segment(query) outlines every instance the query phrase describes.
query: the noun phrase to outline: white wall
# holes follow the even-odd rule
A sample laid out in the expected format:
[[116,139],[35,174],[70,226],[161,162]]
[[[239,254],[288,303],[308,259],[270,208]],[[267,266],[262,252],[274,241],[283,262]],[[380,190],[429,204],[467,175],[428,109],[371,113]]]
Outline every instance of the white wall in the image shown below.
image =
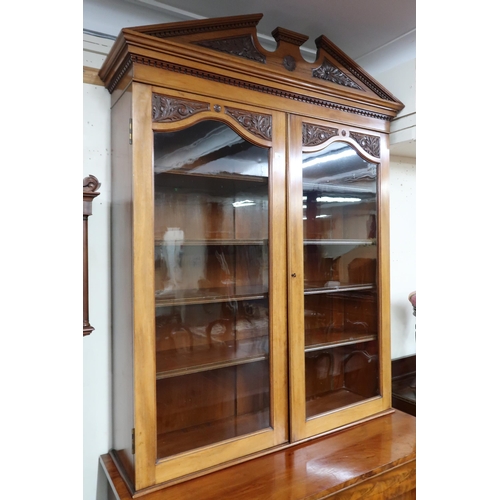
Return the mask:
[[84,500],[105,500],[105,482],[102,476],[98,479],[98,462],[100,454],[107,453],[111,445],[111,335],[110,312],[110,168],[110,96],[105,87],[83,84],[83,125],[84,141],[82,178],[92,174],[101,182],[100,195],[95,198],[92,204],[93,214],[88,218],[89,244],[89,320],[95,330],[83,339],[83,472],[84,477],[83,492]]
[[408,294],[416,289],[416,156],[398,156],[403,152],[409,155],[412,150],[409,145],[416,148],[416,60],[413,59],[373,74],[377,81],[390,90],[405,106],[391,125],[390,209],[391,279],[391,351],[393,359],[414,354],[416,353],[415,329],[415,319],[412,307],[408,300]]
[[393,359],[416,353],[415,340],[415,323],[416,319],[413,315],[413,309],[408,299],[408,294],[416,289],[416,166],[414,158],[396,157],[391,157],[390,174],[390,228],[391,278],[390,282],[391,290],[391,353]]
[[[83,177],[93,174],[101,181],[100,195],[93,201],[93,215],[89,217],[89,272],[90,302],[89,309],[90,321],[96,330],[83,339],[83,455],[83,500],[106,500],[106,487],[104,477],[99,473],[98,460],[100,455],[108,452],[111,445],[111,417],[112,413],[110,388],[111,380],[110,265],[110,240],[110,96],[103,86],[83,84]],[[415,223],[416,167],[414,158],[391,157],[390,181],[391,191],[391,296],[392,352],[393,358],[415,353],[414,327],[415,323],[411,306],[407,299],[408,294],[416,288]],[[389,80],[389,85],[372,72],[374,77],[407,105],[402,115],[405,120],[415,115],[415,104],[410,102],[415,75],[410,69],[413,62],[403,69],[393,68],[380,76]],[[83,65],[96,68],[100,67],[113,41],[86,34],[84,38]],[[126,18],[120,25],[136,25],[141,24]],[[97,24],[87,28],[101,32],[106,28]],[[410,131],[410,136],[415,136],[415,124],[403,128]],[[144,24],[161,20],[144,19]]]

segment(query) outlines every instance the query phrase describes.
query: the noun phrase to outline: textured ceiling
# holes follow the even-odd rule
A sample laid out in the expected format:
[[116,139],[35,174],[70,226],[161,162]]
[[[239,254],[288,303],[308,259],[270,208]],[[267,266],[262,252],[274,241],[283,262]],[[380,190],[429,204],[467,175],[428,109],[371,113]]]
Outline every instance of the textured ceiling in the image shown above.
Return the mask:
[[259,35],[272,41],[271,32],[278,26],[309,36],[309,40],[303,46],[310,54],[315,54],[316,50],[314,40],[321,35],[325,36],[355,60],[362,58],[391,44],[399,47],[400,58],[415,59],[416,0],[309,0],[301,2],[294,0],[157,0],[122,0],[127,2],[150,7],[159,11],[163,10],[182,19],[205,18],[247,14],[262,13],[263,17],[258,26]]

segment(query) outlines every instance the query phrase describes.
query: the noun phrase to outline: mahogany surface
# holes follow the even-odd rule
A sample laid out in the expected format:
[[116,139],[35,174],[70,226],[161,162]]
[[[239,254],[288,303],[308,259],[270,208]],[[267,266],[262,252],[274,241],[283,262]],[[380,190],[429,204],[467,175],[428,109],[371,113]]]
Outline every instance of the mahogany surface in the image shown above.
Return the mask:
[[[396,499],[403,500],[416,498],[416,418],[395,409],[394,413],[377,418],[339,432],[270,454],[200,477],[139,496],[144,500],[204,499],[209,500],[229,499],[233,500],[244,499],[260,500],[285,499],[291,500],[332,498],[339,499]],[[101,455],[101,463],[117,500],[129,500],[133,498],[119,474],[109,454]]]

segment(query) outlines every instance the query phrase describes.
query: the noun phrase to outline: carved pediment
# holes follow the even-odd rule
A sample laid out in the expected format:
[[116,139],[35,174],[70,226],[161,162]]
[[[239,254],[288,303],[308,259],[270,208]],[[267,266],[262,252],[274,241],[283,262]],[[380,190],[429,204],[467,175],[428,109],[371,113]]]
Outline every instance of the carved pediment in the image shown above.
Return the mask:
[[329,60],[325,58],[321,66],[313,70],[312,73],[313,77],[329,81],[337,84],[342,85],[360,90],[364,90],[337,67],[332,64]]
[[131,68],[141,65],[186,75],[284,98],[383,120],[392,120],[403,107],[402,103],[376,81],[339,48],[323,35],[316,39],[317,53],[315,62],[305,61],[299,48],[309,37],[278,27],[271,33],[278,44],[274,52],[266,50],[259,42],[257,34],[257,25],[263,14],[246,15],[144,26],[123,29],[99,73],[108,90],[112,92],[118,87],[121,79],[128,77],[140,82],[140,72],[135,73]]
[[229,54],[255,61],[262,63],[266,63],[266,56],[262,54],[256,49],[251,35],[246,35],[242,36],[224,39],[206,40],[196,42],[192,42],[198,45]]

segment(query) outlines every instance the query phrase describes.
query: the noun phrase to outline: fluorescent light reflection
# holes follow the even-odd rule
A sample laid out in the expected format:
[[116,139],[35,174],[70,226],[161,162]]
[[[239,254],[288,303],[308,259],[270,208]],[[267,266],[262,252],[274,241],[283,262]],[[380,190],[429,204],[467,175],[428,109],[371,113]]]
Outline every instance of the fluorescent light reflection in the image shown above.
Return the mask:
[[350,149],[346,149],[336,152],[320,157],[312,158],[307,160],[302,163],[302,168],[305,168],[314,166],[332,161],[357,155],[356,151]]
[[240,207],[251,206],[256,204],[254,201],[250,200],[246,200],[242,201],[238,201],[233,203],[233,207],[237,208]]
[[[319,215],[314,218],[325,218],[330,217],[330,215],[324,214],[320,215]],[[309,219],[305,216],[304,215],[303,220],[307,220]]]
[[317,203],[318,202],[326,203],[341,202],[357,202],[361,201],[361,198],[355,197],[335,197],[324,196],[316,198]]

